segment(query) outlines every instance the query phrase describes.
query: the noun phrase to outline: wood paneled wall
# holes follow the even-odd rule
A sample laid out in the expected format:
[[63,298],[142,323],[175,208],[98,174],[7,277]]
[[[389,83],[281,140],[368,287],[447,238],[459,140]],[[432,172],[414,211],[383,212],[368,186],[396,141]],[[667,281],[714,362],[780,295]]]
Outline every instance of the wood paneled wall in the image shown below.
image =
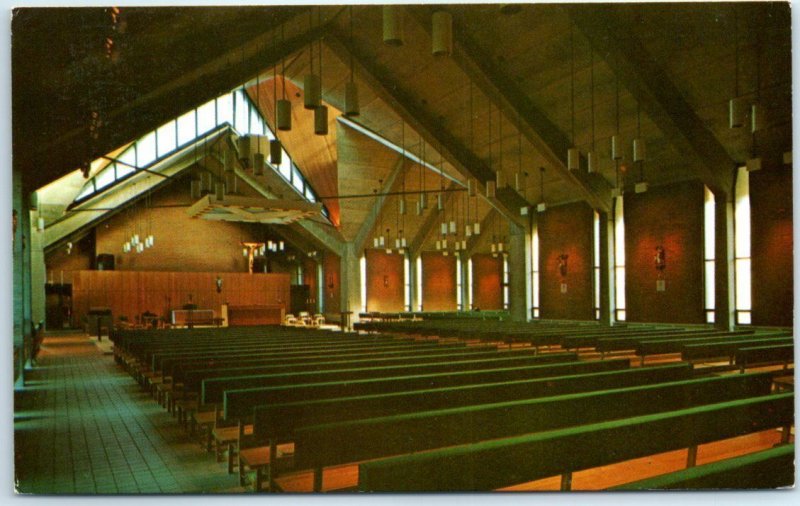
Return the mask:
[[[121,315],[127,316],[130,321],[135,321],[135,317],[147,311],[164,316],[190,302],[197,305],[199,309],[214,309],[218,315],[223,302],[237,306],[274,304],[287,305],[289,300],[289,276],[285,274],[261,274],[200,272],[196,273],[172,272],[90,271],[74,271],[73,276],[73,309],[76,322],[81,322],[83,317],[91,307],[108,307],[112,309],[115,320]],[[217,293],[215,282],[218,274],[223,282],[221,293]]]
[[334,315],[338,318],[341,310],[340,281],[340,277],[341,261],[340,257],[332,253],[325,253],[323,260],[323,279],[324,285],[323,289],[324,297],[324,308],[326,315]]
[[456,257],[452,255],[445,256],[437,252],[425,252],[421,253],[422,263],[422,306],[424,311],[457,311],[457,304],[456,291],[457,287],[456,278]]

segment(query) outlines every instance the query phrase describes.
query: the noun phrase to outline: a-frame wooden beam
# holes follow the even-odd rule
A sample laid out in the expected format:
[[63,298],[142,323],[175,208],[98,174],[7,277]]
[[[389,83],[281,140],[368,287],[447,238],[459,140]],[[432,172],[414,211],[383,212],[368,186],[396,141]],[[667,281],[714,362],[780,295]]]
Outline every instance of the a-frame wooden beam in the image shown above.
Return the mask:
[[[418,101],[398,83],[389,78],[386,71],[373,60],[367,57],[363,51],[351,45],[334,33],[329,33],[323,41],[342,62],[349,62],[352,55],[357,74],[391,109],[429,144],[437,148],[445,160],[452,164],[460,174],[466,178],[474,178],[481,188],[486,181],[495,181],[495,173],[487,164],[451,133],[441,126],[440,122],[428,112],[418,105]],[[519,208],[528,204],[524,198],[511,188],[496,191],[496,198],[486,199],[508,219],[515,222],[520,220]]]
[[733,187],[733,178],[736,164],[719,141],[698,116],[683,96],[664,69],[649,53],[635,34],[631,26],[614,13],[614,6],[604,5],[577,4],[564,7],[577,27],[584,33],[598,54],[602,55],[608,65],[641,106],[643,110],[677,150],[685,155],[687,163],[695,170],[701,180],[715,193],[723,192],[729,195]]
[[[507,120],[516,126],[525,137],[557,172],[562,179],[570,184],[592,208],[609,212],[611,205],[611,187],[600,174],[589,174],[584,171],[572,172],[568,170],[566,156],[571,144],[567,136],[535,106],[518,84],[516,80],[507,74],[484,49],[479,46],[470,36],[467,30],[454,26],[452,58],[463,71],[493,103],[503,111],[516,111],[517,114],[505,114]],[[408,9],[413,13],[413,17],[426,32],[430,34],[431,28],[430,17],[437,7],[421,7]]]
[[398,178],[402,176],[405,163],[405,158],[400,154],[392,170],[387,177],[379,191],[380,192],[372,208],[364,221],[361,225],[353,241],[355,250],[360,251],[363,249],[369,233],[373,228],[383,210],[387,200],[387,194],[393,191],[396,185]]

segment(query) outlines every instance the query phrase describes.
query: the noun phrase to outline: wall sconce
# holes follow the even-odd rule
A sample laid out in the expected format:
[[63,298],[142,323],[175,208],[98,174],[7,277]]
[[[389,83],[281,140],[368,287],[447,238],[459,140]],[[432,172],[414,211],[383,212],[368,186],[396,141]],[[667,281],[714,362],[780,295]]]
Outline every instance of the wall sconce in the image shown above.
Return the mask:
[[216,290],[217,293],[221,293],[223,284],[223,282],[222,278],[218,275],[216,278],[215,282]]
[[388,287],[389,285],[389,279],[387,275],[384,275],[383,280],[383,285],[384,287]]
[[660,245],[655,248],[656,252],[654,258],[655,268],[659,271],[659,275],[662,275],[666,267],[665,252],[664,247]]

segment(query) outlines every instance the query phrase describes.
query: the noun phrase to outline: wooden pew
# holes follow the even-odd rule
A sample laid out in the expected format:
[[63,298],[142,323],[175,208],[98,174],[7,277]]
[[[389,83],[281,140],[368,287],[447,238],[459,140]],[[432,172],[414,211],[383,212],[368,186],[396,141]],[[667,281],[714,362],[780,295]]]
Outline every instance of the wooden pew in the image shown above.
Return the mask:
[[322,468],[337,465],[436,448],[507,437],[653,413],[762,395],[771,392],[772,375],[760,373],[706,378],[525,400],[453,408],[305,427],[295,430],[295,463],[299,469],[314,469],[316,491],[321,489]]
[[[562,475],[562,490],[569,490],[573,472],[712,442],[760,431],[792,425],[794,412],[793,393],[785,393],[737,400],[538,433],[503,439],[445,448],[362,463],[359,467],[359,490],[376,492],[471,491],[487,491],[557,475]],[[532,458],[536,454],[543,458]]]
[[192,403],[181,402],[177,404],[179,421],[184,424],[187,420],[183,411],[192,411],[197,408],[196,402],[199,395],[202,380],[214,377],[220,377],[263,372],[272,367],[274,372],[290,372],[290,370],[325,370],[345,366],[354,367],[360,364],[374,367],[384,365],[407,363],[433,363],[447,360],[452,361],[474,360],[501,356],[495,347],[479,347],[413,347],[395,351],[360,353],[329,352],[323,355],[316,354],[292,355],[261,355],[256,358],[228,360],[193,361],[175,364],[172,370],[172,380],[175,385],[175,398],[196,401]]
[[[485,403],[527,399],[587,391],[657,383],[687,379],[691,376],[691,367],[684,363],[675,363],[662,366],[641,368],[493,383],[464,385],[445,388],[413,390],[357,396],[327,398],[307,401],[279,403],[254,407],[252,447],[239,459],[240,481],[244,486],[243,471],[246,466],[256,471],[256,491],[260,486],[265,468],[277,459],[279,443],[294,441],[294,431],[301,427],[364,418],[395,415],[409,412],[448,408]],[[274,487],[275,472],[269,469],[270,487]],[[247,413],[231,413],[235,418]]]
[[[636,336],[634,337],[612,337],[599,339],[595,348],[601,354],[618,351],[635,351],[639,343],[651,340],[664,340],[669,338],[662,336]],[[713,330],[708,330],[691,334],[676,334],[676,340],[685,337],[695,337],[699,339],[704,338],[729,337],[732,339],[738,336],[745,337],[751,336],[755,331],[748,329],[746,330],[729,331]]]
[[618,486],[611,489],[628,491],[649,490],[692,490],[749,489],[791,487],[795,483],[794,444],[784,444],[770,449],[682,470]]
[[792,344],[792,337],[776,337],[774,338],[740,339],[718,342],[694,344],[687,344],[682,346],[681,355],[683,360],[693,361],[698,360],[705,360],[719,358],[727,358],[733,365],[736,352],[739,348],[758,346],[768,346],[784,344]]
[[340,381],[317,383],[280,385],[278,386],[228,390],[224,392],[224,408],[227,420],[249,416],[255,406],[338,397],[345,397],[436,388],[519,381],[550,377],[625,370],[629,368],[629,360],[623,359],[602,361],[574,361],[550,364],[539,364],[527,366],[451,373],[442,373],[384,378],[375,378],[351,381]]
[[516,357],[511,354],[506,358],[497,358],[450,363],[369,367],[323,371],[312,371],[278,374],[266,374],[206,379],[202,381],[201,397],[202,403],[222,403],[225,390],[254,388],[291,384],[345,381],[374,378],[384,378],[406,376],[420,376],[430,374],[453,374],[466,371],[491,370],[499,368],[521,367],[577,360],[577,355],[570,353],[523,356]]
[[744,373],[747,367],[756,364],[783,363],[784,370],[788,369],[788,364],[794,361],[794,347],[793,342],[779,345],[759,346],[740,348],[736,350],[735,361],[740,368],[740,372]]
[[[691,344],[725,344],[737,341],[753,343],[776,337],[772,334],[765,334],[760,336],[752,336],[747,339],[732,337],[728,336],[694,340],[695,339],[684,339],[654,340],[642,341],[637,344],[635,354],[641,357],[641,363],[644,364],[646,356],[663,354],[682,353],[683,346]],[[779,335],[778,339],[787,339]]]

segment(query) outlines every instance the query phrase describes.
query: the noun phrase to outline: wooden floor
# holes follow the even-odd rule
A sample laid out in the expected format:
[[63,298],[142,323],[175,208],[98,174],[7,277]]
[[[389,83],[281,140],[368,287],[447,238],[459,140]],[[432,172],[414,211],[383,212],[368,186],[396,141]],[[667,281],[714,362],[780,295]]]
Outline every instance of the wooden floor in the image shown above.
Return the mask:
[[[186,435],[175,420],[114,363],[109,342],[74,333],[46,337],[36,368],[27,372],[26,387],[15,392],[14,444],[16,490],[21,493],[44,494],[124,494],[243,493],[235,475],[227,475],[225,463],[218,463]],[[685,466],[686,453],[682,450],[575,473],[573,477],[573,490],[597,490],[680,469]],[[769,431],[701,446],[698,452],[698,465],[771,447],[781,439],[779,431]],[[354,487],[357,483],[357,465],[325,469],[324,491]],[[297,473],[279,477],[278,483],[286,492],[309,492],[312,487],[312,473]],[[558,476],[503,489],[509,491],[557,491],[560,483]]]

